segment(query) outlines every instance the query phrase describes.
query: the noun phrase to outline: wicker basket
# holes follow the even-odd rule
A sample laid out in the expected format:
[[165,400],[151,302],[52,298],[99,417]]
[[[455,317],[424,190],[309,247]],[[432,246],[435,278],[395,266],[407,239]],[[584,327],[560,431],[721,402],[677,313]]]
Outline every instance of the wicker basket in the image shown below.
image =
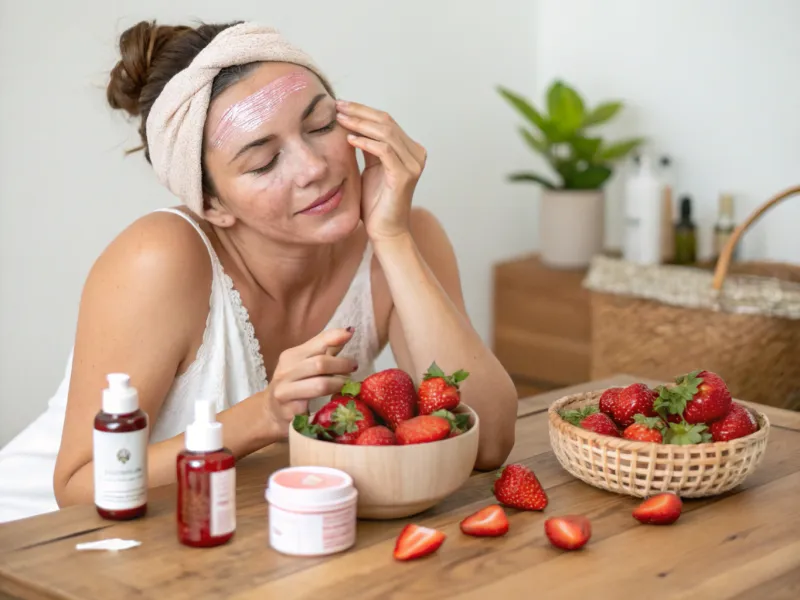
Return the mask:
[[554,452],[562,467],[575,477],[595,487],[616,493],[643,498],[659,492],[673,492],[686,499],[718,495],[734,488],[743,482],[761,463],[766,449],[770,425],[766,415],[751,410],[759,425],[759,430],[748,436],[730,441],[683,446],[634,441],[598,434],[573,425],[563,419],[558,412],[565,408],[574,409],[589,405],[597,405],[604,390],[566,396],[552,403],[548,411],[550,442]]
[[754,402],[795,410],[800,409],[800,265],[759,262],[731,262],[732,253],[741,236],[761,215],[784,199],[800,192],[800,185],[778,194],[756,210],[736,230],[721,254],[715,270],[672,265],[638,265],[603,256],[594,259],[584,284],[591,292],[591,378],[598,379],[625,372],[637,377],[670,380],[677,374],[699,369],[714,371],[723,377],[734,396]]

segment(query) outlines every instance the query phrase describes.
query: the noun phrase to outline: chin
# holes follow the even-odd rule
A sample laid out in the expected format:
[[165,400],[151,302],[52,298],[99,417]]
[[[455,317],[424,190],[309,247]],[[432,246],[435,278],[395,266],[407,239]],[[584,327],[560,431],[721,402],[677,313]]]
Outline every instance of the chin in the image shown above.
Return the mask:
[[360,198],[345,198],[338,208],[309,231],[305,232],[307,238],[314,244],[331,244],[345,239],[354,233],[361,221],[361,215]]

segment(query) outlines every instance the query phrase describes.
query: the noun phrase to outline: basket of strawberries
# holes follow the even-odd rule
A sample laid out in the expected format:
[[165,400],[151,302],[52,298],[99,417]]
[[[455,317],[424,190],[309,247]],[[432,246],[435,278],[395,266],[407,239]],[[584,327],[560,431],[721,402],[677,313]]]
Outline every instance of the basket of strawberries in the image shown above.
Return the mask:
[[673,383],[652,388],[642,383],[566,396],[553,403],[549,409],[549,428],[551,445],[560,464],[575,477],[595,487],[636,497],[644,497],[663,492],[672,492],[686,498],[711,496],[723,493],[742,483],[760,465],[766,448],[770,425],[766,416],[733,400],[724,380],[712,371],[700,370],[680,375]]

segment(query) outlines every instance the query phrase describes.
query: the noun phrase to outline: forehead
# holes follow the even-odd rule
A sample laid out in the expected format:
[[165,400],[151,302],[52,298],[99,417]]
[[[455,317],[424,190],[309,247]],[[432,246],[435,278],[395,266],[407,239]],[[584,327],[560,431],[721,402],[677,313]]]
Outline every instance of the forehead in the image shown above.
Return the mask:
[[213,126],[233,107],[245,102],[257,94],[269,94],[273,92],[278,95],[287,96],[285,87],[299,91],[304,98],[327,92],[318,77],[310,71],[302,66],[285,63],[264,63],[225,90],[214,99],[209,106],[207,122]]

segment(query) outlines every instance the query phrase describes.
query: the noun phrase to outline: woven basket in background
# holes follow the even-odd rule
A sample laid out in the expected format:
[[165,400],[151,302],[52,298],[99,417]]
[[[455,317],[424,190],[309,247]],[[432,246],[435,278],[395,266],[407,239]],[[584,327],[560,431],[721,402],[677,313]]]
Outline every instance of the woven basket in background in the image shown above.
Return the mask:
[[597,379],[621,373],[661,380],[671,380],[678,374],[703,369],[716,372],[725,380],[732,394],[744,400],[800,411],[800,265],[756,262],[731,263],[732,253],[741,236],[762,214],[782,200],[800,192],[798,185],[776,195],[753,212],[736,230],[723,250],[713,273],[701,268],[670,265],[644,266],[602,256],[594,259],[584,284],[591,292],[591,377]]
[[553,451],[562,467],[575,477],[595,487],[613,492],[643,498],[660,492],[673,492],[684,498],[694,498],[712,496],[724,493],[741,484],[760,464],[766,450],[770,425],[766,416],[749,408],[758,422],[759,430],[748,436],[730,441],[681,446],[629,440],[600,434],[580,428],[564,420],[558,413],[563,409],[575,409],[589,405],[598,405],[602,390],[562,397],[552,404],[548,411],[550,441]]

